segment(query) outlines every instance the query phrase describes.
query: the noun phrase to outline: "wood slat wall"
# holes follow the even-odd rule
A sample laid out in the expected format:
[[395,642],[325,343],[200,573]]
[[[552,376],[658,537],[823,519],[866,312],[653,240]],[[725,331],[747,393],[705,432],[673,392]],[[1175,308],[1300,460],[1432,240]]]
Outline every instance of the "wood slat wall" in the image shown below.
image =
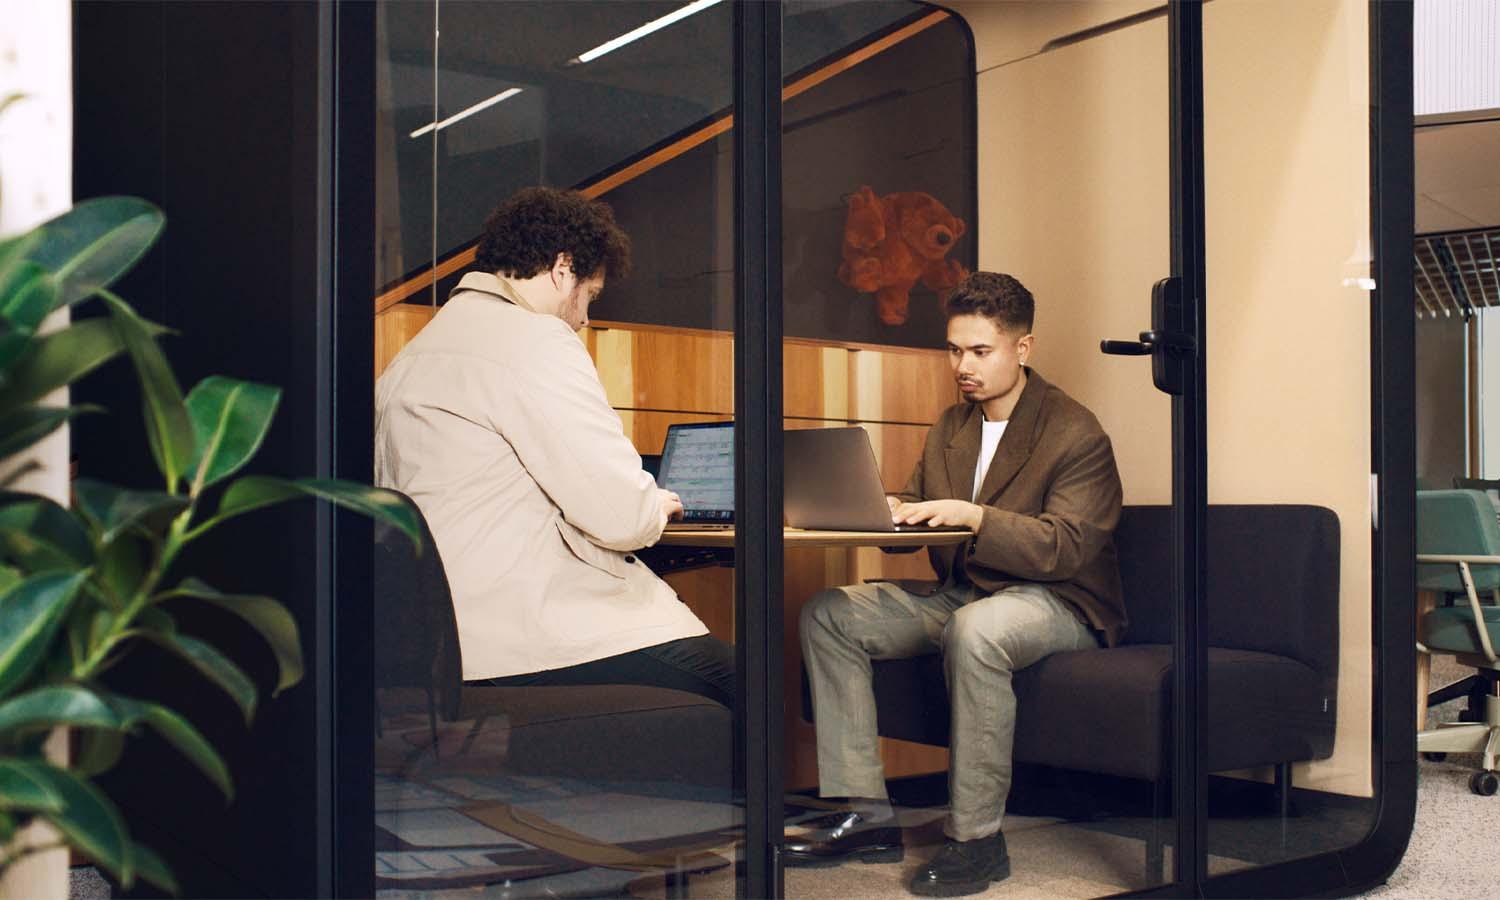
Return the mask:
[[[943,351],[839,344],[792,338],[784,344],[784,423],[787,428],[833,427],[859,423],[869,432],[887,491],[900,490],[920,455],[928,427],[956,397]],[[727,333],[597,322],[580,335],[597,367],[610,404],[619,412],[625,432],[641,454],[659,454],[670,422],[724,421],[733,418],[733,338]],[[800,647],[796,629],[802,605],[822,588],[882,577],[934,578],[925,553],[890,555],[871,547],[855,550],[798,549],[786,553],[783,591],[785,615],[784,678],[786,689],[786,784],[789,789],[809,788],[817,783],[814,729],[802,719]],[[675,573],[666,579],[717,637],[734,640],[733,572],[725,567]],[[377,315],[377,374],[431,317],[434,308],[401,303]],[[947,750],[885,739],[881,746],[888,776],[897,777],[946,770]]]

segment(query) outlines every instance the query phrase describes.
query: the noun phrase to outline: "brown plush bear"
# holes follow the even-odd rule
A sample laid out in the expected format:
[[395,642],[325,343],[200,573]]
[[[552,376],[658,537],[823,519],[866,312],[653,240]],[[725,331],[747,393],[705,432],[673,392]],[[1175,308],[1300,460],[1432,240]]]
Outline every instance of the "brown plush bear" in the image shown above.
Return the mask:
[[849,200],[838,279],[859,292],[876,293],[879,318],[887,325],[902,325],[907,319],[910,290],[919,280],[943,299],[968,272],[959,262],[943,258],[966,231],[965,221],[952,215],[942,203],[924,192],[903,192],[877,197],[869,186],[862,186]]

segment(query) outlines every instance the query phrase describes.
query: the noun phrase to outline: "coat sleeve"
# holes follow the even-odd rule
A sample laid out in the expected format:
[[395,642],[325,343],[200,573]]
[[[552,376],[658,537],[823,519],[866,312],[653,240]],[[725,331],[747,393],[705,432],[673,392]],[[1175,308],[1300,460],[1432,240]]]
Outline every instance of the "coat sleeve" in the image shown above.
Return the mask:
[[1096,558],[1110,538],[1121,514],[1122,486],[1108,436],[1097,428],[1080,440],[1059,465],[1048,488],[1040,515],[1030,516],[986,505],[980,530],[971,545],[969,563],[1031,581],[1043,582],[1072,580],[1081,568]]
[[582,343],[560,320],[542,323],[525,359],[512,360],[505,368],[504,382],[491,385],[492,399],[487,405],[488,425],[510,443],[528,473],[559,508],[564,518],[603,548],[625,551],[656,543],[667,521],[653,478],[642,467],[641,458],[624,433],[619,416],[610,406],[592,361]]

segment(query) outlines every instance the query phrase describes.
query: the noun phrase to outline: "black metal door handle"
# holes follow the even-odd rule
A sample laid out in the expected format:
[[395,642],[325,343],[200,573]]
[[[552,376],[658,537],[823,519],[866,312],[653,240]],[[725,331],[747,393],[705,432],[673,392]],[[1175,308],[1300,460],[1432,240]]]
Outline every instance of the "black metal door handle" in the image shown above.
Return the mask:
[[1135,356],[1149,355],[1153,350],[1152,344],[1142,341],[1110,340],[1106,339],[1100,341],[1100,348],[1103,353],[1112,355]]
[[1180,280],[1174,276],[1158,281],[1152,288],[1152,329],[1140,332],[1138,340],[1101,340],[1101,352],[1112,355],[1137,356],[1152,356],[1153,381],[1158,389],[1173,395],[1181,395],[1185,376],[1183,358],[1195,356],[1198,352],[1197,338],[1186,330],[1192,320],[1188,315],[1182,296]]

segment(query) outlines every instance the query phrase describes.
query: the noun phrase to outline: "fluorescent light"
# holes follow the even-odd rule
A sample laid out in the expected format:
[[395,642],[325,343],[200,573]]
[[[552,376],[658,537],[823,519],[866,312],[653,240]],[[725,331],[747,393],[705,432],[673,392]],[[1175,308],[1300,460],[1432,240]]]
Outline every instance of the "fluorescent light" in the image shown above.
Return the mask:
[[722,0],[696,0],[671,13],[649,22],[627,33],[587,51],[568,61],[567,65],[576,65],[586,63],[656,31],[719,3]]
[[485,100],[479,102],[441,121],[430,123],[410,133],[410,138],[416,138],[429,132],[440,130],[458,121],[488,108],[522,92],[522,88],[510,88]]

